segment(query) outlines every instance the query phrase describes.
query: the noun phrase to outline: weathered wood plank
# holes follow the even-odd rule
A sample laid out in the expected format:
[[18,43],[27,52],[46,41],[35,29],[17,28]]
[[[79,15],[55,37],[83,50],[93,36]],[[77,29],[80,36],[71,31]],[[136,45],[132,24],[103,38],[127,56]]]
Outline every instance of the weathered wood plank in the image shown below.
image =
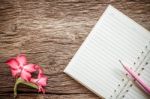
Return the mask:
[[13,87],[14,81],[11,75],[7,66],[3,63],[10,57],[15,56],[20,53],[26,53],[29,62],[36,63],[44,66],[44,70],[49,79],[48,80],[47,92],[44,96],[40,94],[33,94],[38,91],[32,89],[25,86],[19,87],[20,94],[18,98],[23,99],[28,98],[43,99],[52,98],[57,99],[70,98],[74,99],[78,98],[83,99],[85,98],[90,99],[94,99],[99,98],[62,72],[70,60],[81,44],[104,11],[108,4],[111,4],[133,19],[137,22],[142,25],[150,31],[150,0],[124,0],[120,1],[116,0],[0,0],[0,49],[3,53],[0,56],[0,78],[2,79],[0,82],[0,97],[4,98],[8,98],[12,97]]
[[[64,95],[66,94],[46,94],[42,95],[44,94],[38,94],[28,93],[26,94],[19,94],[17,99],[99,99],[99,98],[92,94],[70,94],[68,95],[69,94]],[[10,99],[10,97],[13,97],[13,94],[4,94],[0,96],[1,99]]]

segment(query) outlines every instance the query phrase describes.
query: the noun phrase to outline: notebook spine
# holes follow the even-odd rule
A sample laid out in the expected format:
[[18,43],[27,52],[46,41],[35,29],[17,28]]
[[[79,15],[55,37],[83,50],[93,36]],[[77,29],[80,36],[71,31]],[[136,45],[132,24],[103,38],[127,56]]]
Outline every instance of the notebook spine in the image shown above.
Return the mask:
[[[131,83],[129,79],[127,79],[128,74],[125,74],[124,78],[122,78],[121,83],[119,83],[116,89],[115,88],[112,95],[110,95],[110,99],[117,99],[120,98],[118,99],[122,98],[121,99],[125,98],[125,96],[129,91],[129,89],[133,87],[132,81]],[[145,70],[145,66],[149,64],[149,62],[148,61],[143,61],[149,56],[150,52],[150,40],[148,43],[142,51],[141,51],[139,56],[137,56],[137,58],[135,62],[133,62],[133,64],[135,68],[135,71],[138,73],[139,77],[141,73],[143,73],[141,72]],[[144,62],[144,65],[142,65],[143,63]]]

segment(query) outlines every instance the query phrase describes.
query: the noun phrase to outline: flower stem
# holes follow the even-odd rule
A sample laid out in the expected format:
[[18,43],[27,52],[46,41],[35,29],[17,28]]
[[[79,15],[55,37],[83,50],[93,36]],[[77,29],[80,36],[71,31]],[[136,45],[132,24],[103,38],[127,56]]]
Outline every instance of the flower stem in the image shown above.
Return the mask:
[[20,78],[16,79],[16,82],[14,86],[14,98],[16,98],[17,94],[17,87],[20,82],[19,79]]
[[17,86],[20,84],[24,84],[33,88],[38,89],[38,86],[35,84],[28,82],[27,82],[24,80],[20,78],[16,79],[16,82],[14,86],[14,98],[16,98],[17,94]]

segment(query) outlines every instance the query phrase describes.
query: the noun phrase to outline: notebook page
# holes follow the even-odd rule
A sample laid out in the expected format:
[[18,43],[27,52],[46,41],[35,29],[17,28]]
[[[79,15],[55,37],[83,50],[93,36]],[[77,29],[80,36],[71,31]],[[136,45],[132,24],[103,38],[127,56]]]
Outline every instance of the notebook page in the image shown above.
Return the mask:
[[[118,61],[119,59],[122,60],[130,65],[134,62],[139,53],[148,41],[150,38],[150,33],[142,27],[123,14],[112,6],[108,6],[108,7],[93,29],[74,56],[64,71],[66,73],[85,86],[92,91],[98,95],[108,99],[109,98],[114,95],[114,89],[116,93],[123,87],[122,83],[122,79],[125,75],[123,74],[124,70],[120,63]],[[118,84],[120,84],[119,88],[118,89]]]

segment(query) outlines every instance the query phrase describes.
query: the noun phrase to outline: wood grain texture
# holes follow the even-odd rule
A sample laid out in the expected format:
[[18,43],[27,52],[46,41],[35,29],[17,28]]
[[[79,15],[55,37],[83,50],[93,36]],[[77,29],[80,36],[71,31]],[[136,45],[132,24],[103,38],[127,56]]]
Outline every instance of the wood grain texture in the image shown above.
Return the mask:
[[20,86],[18,90],[19,90],[19,94],[18,99],[98,99],[98,97],[94,94],[65,74],[63,72],[64,69],[84,40],[87,36],[90,31],[104,11],[108,4],[111,4],[118,9],[149,30],[150,30],[150,0],[89,0],[0,0],[0,51],[3,53],[0,53],[0,99],[13,99],[13,88],[14,80],[11,76],[9,69],[4,62],[10,57],[15,56],[20,53],[26,53],[29,62],[38,64],[44,66],[44,70],[48,78],[48,85],[46,88],[46,95],[37,94],[37,90],[32,89],[26,86]]

